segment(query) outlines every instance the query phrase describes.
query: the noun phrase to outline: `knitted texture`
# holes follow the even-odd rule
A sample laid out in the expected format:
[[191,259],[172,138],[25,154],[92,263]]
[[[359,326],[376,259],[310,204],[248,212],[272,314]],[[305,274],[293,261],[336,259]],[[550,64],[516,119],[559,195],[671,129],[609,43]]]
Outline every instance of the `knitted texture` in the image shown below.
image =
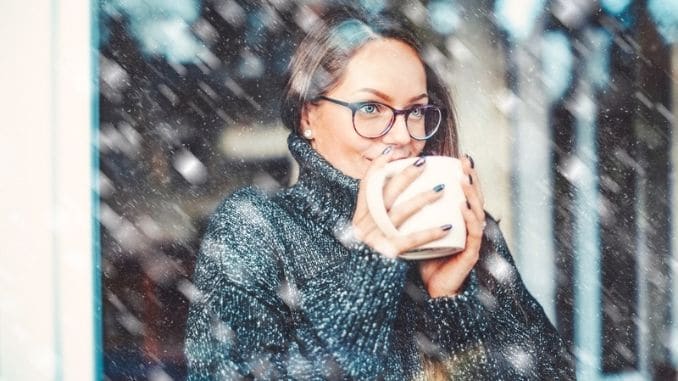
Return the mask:
[[469,276],[462,293],[454,297],[430,298],[421,281],[415,262],[386,258],[347,234],[356,201],[358,181],[342,174],[317,154],[303,138],[292,133],[288,140],[290,150],[300,165],[299,182],[273,196],[248,187],[226,198],[213,215],[202,242],[194,273],[195,294],[192,299],[187,325],[185,352],[191,380],[272,379],[360,379],[406,380],[422,378],[422,352],[443,362],[451,378],[475,380],[541,380],[574,379],[571,356],[540,306],[524,287],[496,222],[489,218],[481,249],[481,258]]

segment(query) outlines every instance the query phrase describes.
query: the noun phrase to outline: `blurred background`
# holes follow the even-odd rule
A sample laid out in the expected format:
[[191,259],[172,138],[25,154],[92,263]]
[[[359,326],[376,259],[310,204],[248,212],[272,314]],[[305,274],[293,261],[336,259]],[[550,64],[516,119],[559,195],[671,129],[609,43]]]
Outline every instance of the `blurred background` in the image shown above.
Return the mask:
[[[578,356],[578,373],[582,379],[675,379],[674,304],[673,282],[675,201],[672,127],[675,123],[678,62],[678,2],[617,0],[583,1],[507,0],[407,1],[365,0],[351,3],[369,14],[390,10],[415,24],[425,43],[424,54],[450,86],[459,118],[463,151],[471,153],[477,161],[490,212],[499,218],[526,283]],[[294,181],[295,165],[286,149],[286,132],[277,115],[282,76],[295,46],[313,21],[337,1],[143,1],[109,0],[101,3],[99,25],[100,189],[104,371],[106,379],[181,379],[186,375],[183,355],[184,323],[193,288],[190,281],[196,252],[208,217],[225,195],[250,183],[273,191]]]
[[[7,164],[0,190],[0,379],[183,380],[187,374],[183,348],[186,314],[194,290],[191,279],[195,258],[209,216],[221,200],[237,188],[253,184],[273,192],[295,181],[296,167],[286,148],[286,132],[277,115],[282,74],[297,43],[312,22],[338,1],[151,0],[52,1],[32,8],[12,1],[0,5],[7,22],[0,25],[0,33],[10,53],[0,56],[3,113],[1,162]],[[424,45],[424,55],[450,87],[458,118],[462,151],[470,153],[477,164],[489,212],[499,220],[524,281],[577,356],[579,380],[676,380],[678,365],[678,227],[674,220],[678,209],[678,136],[672,132],[678,117],[678,0],[364,0],[347,2],[367,13],[394,12],[415,25]]]

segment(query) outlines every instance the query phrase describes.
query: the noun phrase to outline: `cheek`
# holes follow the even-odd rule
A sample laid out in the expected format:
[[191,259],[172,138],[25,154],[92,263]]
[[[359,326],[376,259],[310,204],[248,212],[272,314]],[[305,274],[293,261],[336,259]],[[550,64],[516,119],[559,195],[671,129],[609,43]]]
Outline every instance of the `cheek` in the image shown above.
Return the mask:
[[341,148],[343,157],[354,165],[362,166],[367,157],[369,157],[371,150],[371,142],[366,143],[359,140],[354,137],[350,139],[344,141],[343,143],[335,142],[334,145]]
[[425,141],[413,141],[412,144],[412,155],[410,156],[416,156],[420,155],[423,151],[426,143]]
[[325,129],[328,135],[332,135],[337,137],[337,138],[345,136],[348,132],[352,132],[352,119],[350,110],[344,110],[339,106],[335,107],[325,107],[317,120],[320,128]]

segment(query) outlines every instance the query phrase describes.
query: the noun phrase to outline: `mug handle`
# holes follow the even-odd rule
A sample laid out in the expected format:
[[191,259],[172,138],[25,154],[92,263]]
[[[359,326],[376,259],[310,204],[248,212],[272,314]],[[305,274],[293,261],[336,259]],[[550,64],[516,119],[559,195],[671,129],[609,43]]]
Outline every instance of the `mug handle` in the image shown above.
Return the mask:
[[386,180],[413,163],[417,159],[416,157],[411,160],[404,160],[396,162],[398,165],[387,164],[382,170],[375,172],[366,185],[366,198],[368,209],[377,226],[384,232],[387,237],[400,236],[401,234],[395,226],[388,215],[384,202],[383,195],[384,184]]

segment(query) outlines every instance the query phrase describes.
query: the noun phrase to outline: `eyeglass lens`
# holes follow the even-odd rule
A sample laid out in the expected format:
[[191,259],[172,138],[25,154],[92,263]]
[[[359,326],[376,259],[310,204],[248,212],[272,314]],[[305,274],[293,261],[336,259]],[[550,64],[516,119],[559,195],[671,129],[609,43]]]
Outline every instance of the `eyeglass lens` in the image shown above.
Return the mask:
[[[382,135],[386,129],[388,129],[394,121],[395,117],[394,111],[390,108],[384,105],[377,103],[368,103],[360,106],[354,113],[354,126],[359,134],[366,137],[377,137]],[[441,121],[441,113],[438,108],[429,106],[415,107],[407,114],[406,125],[411,136],[418,139],[425,139],[430,137],[437,129]]]

